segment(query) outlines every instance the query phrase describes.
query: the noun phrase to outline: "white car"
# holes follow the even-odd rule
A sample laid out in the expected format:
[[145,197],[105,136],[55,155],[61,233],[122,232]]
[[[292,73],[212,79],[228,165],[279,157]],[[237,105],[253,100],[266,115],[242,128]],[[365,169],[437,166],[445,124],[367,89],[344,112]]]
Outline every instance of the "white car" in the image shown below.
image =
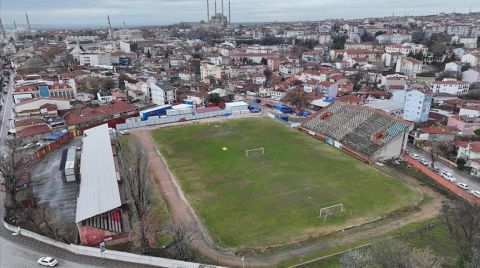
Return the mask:
[[119,132],[121,136],[122,135],[127,135],[131,133],[127,130],[124,130]]
[[464,190],[468,190],[469,188],[469,186],[467,184],[463,183],[458,183],[457,185]]
[[443,171],[442,171],[441,176],[445,179],[451,182],[455,182],[457,180],[452,176],[453,175],[447,172]]
[[429,166],[430,164],[427,160],[423,159],[420,159],[419,162],[425,166]]
[[55,259],[51,257],[42,257],[36,262],[39,264],[43,266],[52,267],[56,266],[58,263],[59,262]]
[[415,154],[411,154],[411,157],[416,160],[420,159],[419,155]]
[[472,190],[471,192],[475,197],[480,198],[480,191]]

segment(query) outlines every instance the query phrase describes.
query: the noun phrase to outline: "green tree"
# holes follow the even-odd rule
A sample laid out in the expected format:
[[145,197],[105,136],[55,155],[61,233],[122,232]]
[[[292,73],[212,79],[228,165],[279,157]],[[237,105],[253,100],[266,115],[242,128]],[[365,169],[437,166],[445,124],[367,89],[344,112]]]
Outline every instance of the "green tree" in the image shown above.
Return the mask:
[[475,135],[480,137],[480,129],[477,129],[474,131]]
[[212,93],[211,95],[210,93],[207,99],[208,104],[209,103],[213,103],[214,104],[218,103],[221,99],[220,95],[217,93]]
[[465,170],[466,168],[466,164],[467,162],[465,158],[461,157],[459,158],[458,158],[456,162],[457,164],[458,169],[461,170]]

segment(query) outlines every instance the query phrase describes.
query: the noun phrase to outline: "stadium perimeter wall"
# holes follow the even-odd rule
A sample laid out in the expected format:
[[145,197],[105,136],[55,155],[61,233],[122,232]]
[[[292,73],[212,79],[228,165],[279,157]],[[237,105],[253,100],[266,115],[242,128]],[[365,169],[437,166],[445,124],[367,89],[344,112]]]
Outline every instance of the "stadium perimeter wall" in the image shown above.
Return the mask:
[[105,250],[103,253],[97,248],[81,246],[63,243],[21,228],[16,226],[11,225],[4,221],[3,224],[6,229],[19,235],[25,236],[35,240],[70,252],[74,254],[79,255],[94,257],[139,264],[150,265],[161,267],[174,268],[197,268],[201,267],[206,268],[221,268],[221,266],[204,265],[204,264],[181,261],[171,259],[141,255],[117,251],[111,250]]

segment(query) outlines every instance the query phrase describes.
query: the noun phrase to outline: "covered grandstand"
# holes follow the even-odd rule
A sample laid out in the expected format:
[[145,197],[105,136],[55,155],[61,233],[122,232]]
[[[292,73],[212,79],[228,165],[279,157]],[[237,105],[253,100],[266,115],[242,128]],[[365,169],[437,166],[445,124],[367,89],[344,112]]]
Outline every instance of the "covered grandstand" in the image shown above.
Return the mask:
[[399,156],[406,145],[408,134],[413,128],[413,124],[409,122],[396,118],[381,111],[375,110],[371,108],[358,106],[340,102],[336,102],[321,110],[320,112],[301,126],[301,129],[336,147],[341,149],[365,161],[374,161],[391,159]]

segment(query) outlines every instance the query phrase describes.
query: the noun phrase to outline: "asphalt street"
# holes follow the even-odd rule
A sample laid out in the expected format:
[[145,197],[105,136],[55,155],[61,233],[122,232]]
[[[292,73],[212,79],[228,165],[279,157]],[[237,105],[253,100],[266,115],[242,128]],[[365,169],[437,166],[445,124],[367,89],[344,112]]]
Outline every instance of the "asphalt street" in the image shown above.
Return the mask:
[[[480,191],[480,179],[460,171],[448,164],[441,160],[437,160],[435,163],[435,167],[439,167],[440,171],[446,171],[453,175],[456,179],[456,183],[465,183],[470,186],[470,190],[475,190]],[[421,150],[409,145],[408,150],[410,154],[416,154],[420,156],[420,158],[424,159],[431,163],[431,155]]]

